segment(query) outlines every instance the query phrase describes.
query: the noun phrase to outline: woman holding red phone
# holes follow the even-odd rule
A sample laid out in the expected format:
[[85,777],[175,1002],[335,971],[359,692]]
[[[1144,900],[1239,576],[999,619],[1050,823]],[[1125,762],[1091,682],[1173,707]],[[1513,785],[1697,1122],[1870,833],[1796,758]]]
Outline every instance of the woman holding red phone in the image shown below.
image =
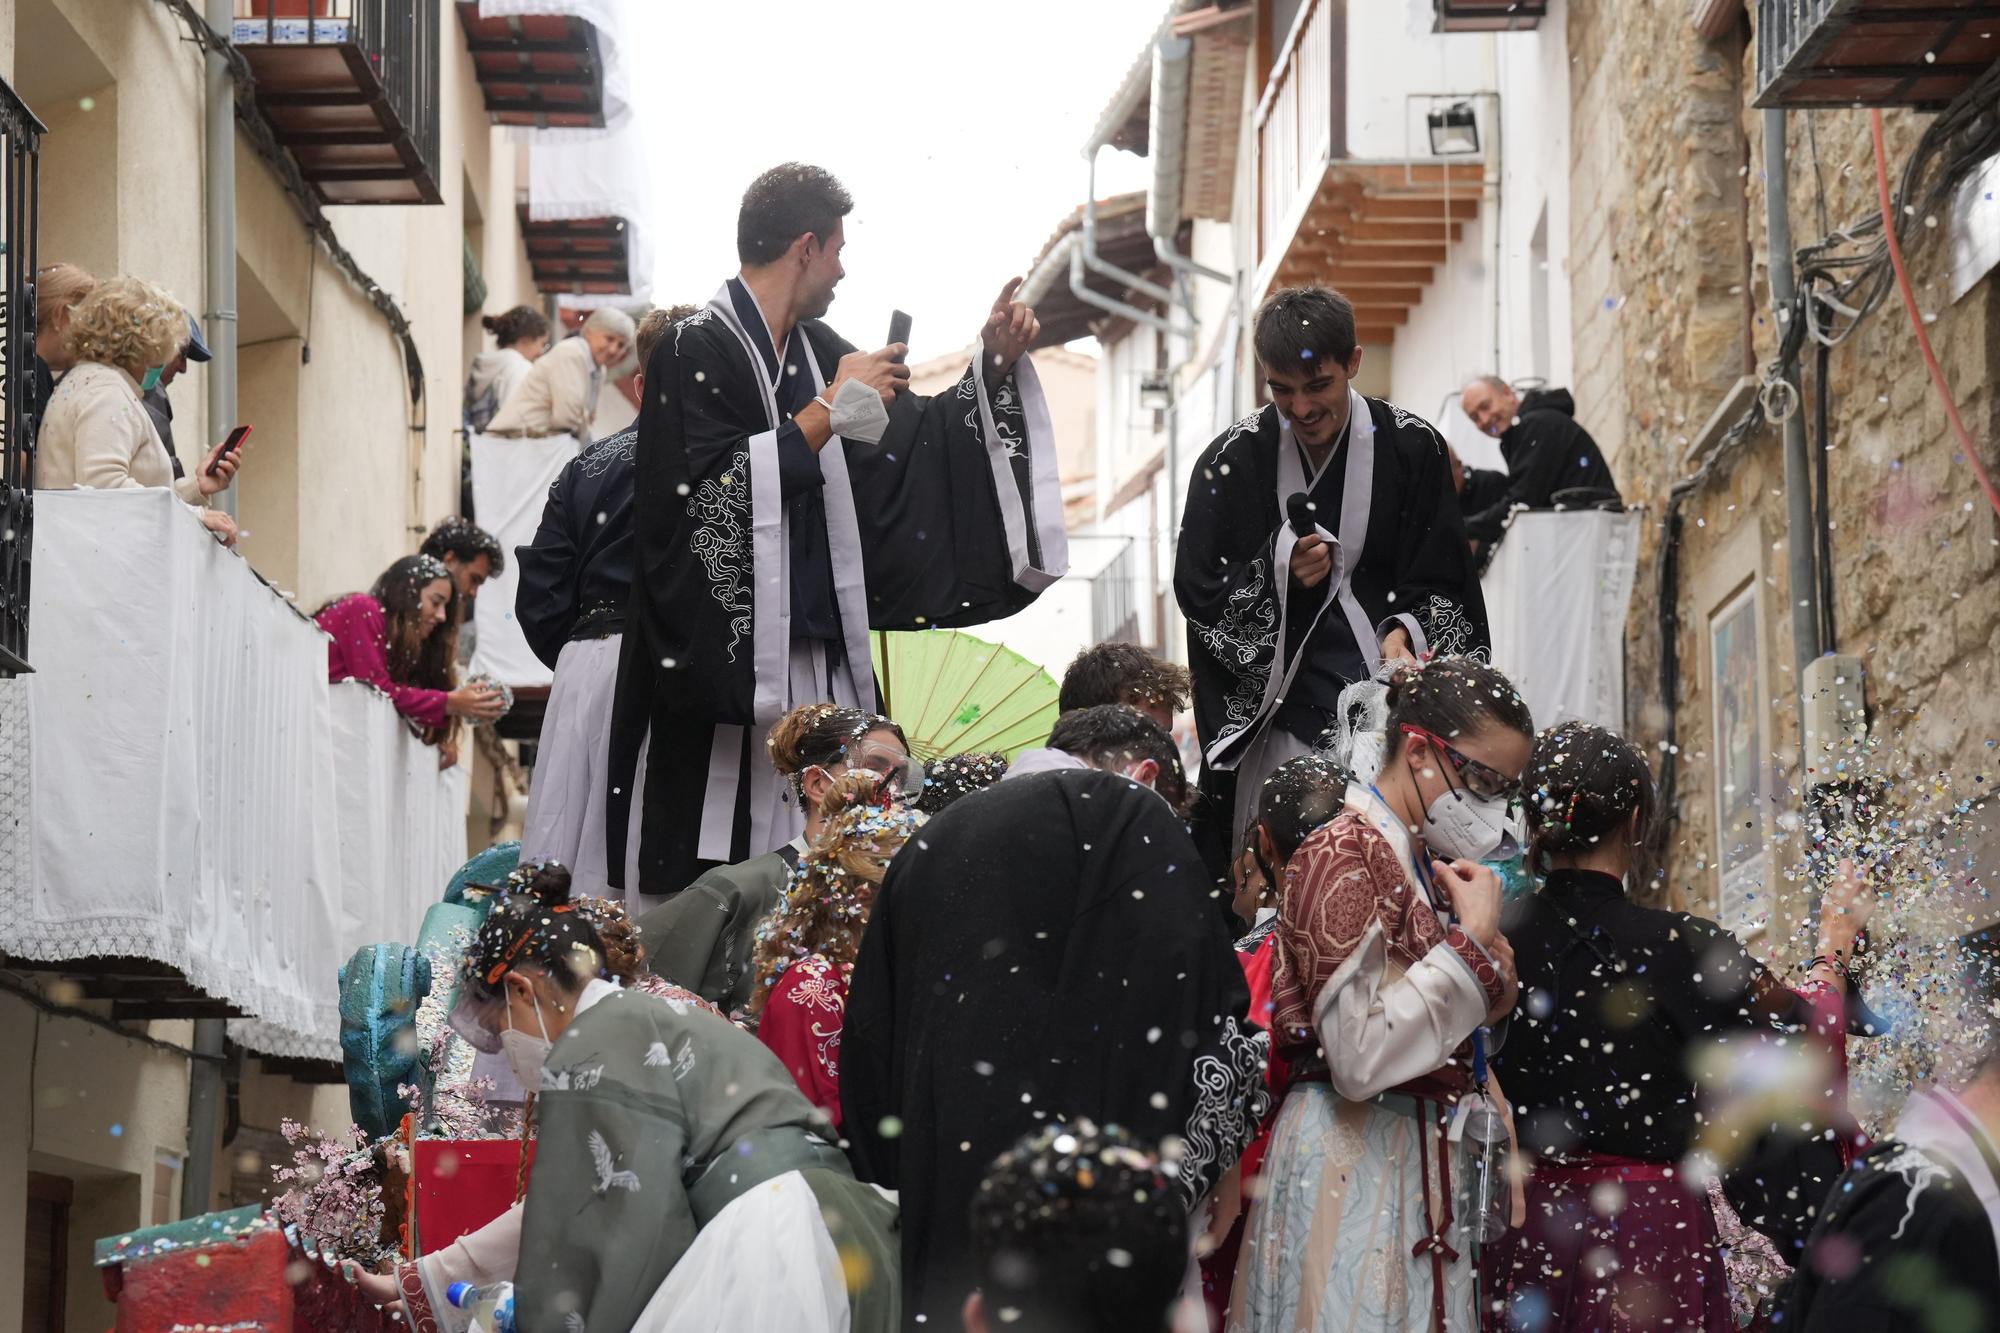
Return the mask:
[[231,486],[241,455],[218,448],[194,474],[175,480],[171,459],[140,399],[142,392],[156,384],[163,367],[177,356],[187,335],[187,314],[162,288],[138,278],[116,277],[97,285],[70,313],[65,343],[72,365],[49,400],[37,438],[35,489],[122,489],[171,486],[184,501],[199,508],[203,521],[225,545],[233,545],[237,530],[227,514],[207,509],[208,500]]

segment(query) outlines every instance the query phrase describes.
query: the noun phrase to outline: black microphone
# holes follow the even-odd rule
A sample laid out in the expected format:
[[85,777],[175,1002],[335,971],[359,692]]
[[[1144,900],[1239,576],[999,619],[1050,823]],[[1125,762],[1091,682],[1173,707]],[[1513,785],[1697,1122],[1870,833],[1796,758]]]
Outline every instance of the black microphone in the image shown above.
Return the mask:
[[1298,538],[1313,534],[1316,526],[1313,516],[1314,506],[1306,492],[1300,491],[1292,494],[1285,503],[1289,524]]

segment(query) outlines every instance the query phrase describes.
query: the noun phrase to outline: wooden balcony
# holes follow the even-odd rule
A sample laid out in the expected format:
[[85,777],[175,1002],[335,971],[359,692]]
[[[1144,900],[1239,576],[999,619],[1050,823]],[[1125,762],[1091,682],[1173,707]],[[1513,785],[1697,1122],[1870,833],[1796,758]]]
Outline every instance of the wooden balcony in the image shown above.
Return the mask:
[[1547,0],[1434,0],[1434,32],[1446,33],[1533,30],[1547,13]]
[[236,0],[231,39],[254,73],[257,104],[324,204],[429,204],[443,201],[439,186],[439,0]]
[[1788,108],[1874,106],[1944,107],[2000,57],[2000,4],[1961,0],[1757,0],[1757,106]]
[[604,126],[604,70],[596,27],[581,18],[559,15],[538,15],[480,18],[478,0],[459,0],[456,6],[485,100],[486,109],[493,123],[542,128],[598,128]]
[[546,293],[580,295],[622,295],[630,292],[629,232],[625,218],[611,217],[555,221],[531,221],[526,203],[519,206],[519,219],[526,251],[537,288]]
[[1353,301],[1362,343],[1390,343],[1466,222],[1477,218],[1487,169],[1483,158],[1356,161],[1347,155],[1345,128],[1345,38],[1339,7],[1328,0],[1307,0],[1281,50],[1254,116],[1258,176],[1254,299],[1280,287],[1315,281],[1338,288]]

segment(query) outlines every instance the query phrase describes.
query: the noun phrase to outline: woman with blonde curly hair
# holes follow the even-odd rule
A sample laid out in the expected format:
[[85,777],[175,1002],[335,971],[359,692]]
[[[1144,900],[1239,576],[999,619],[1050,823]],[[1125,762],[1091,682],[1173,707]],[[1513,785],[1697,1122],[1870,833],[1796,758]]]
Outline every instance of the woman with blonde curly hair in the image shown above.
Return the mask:
[[[65,348],[73,363],[50,398],[39,430],[35,475],[36,490],[172,487],[183,500],[200,508],[231,484],[242,455],[220,456],[220,444],[185,478],[174,480],[171,460],[142,402],[141,393],[178,354],[187,337],[187,315],[182,306],[158,286],[137,278],[116,277],[100,283],[70,311]],[[226,515],[204,513],[204,522],[226,543],[234,543],[234,526]]]
[[828,1115],[836,1132],[840,1128],[839,1053],[847,986],[876,892],[891,860],[925,819],[918,812],[898,806],[879,774],[861,769],[838,777],[819,804],[823,830],[793,875],[780,906],[758,927],[754,958],[756,985],[749,1007],[760,1038],[783,1061],[802,1092]]

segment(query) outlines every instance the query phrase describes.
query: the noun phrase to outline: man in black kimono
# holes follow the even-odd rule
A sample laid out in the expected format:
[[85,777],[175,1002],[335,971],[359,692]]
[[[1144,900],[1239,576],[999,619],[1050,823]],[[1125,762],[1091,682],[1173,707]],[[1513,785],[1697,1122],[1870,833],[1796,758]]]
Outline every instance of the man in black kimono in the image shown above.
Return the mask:
[[[515,616],[533,653],[554,672],[538,742],[522,840],[524,860],[557,860],[570,869],[575,894],[601,897],[606,891],[604,812],[607,795],[608,738],[631,579],[636,425],[592,442],[552,482],[535,538],[517,549]],[[697,311],[692,305],[652,310],[638,323],[635,340],[641,367],[677,321]],[[644,395],[644,369],[634,378],[637,391]]]
[[1965,986],[1959,1011],[1969,1016],[1974,1030],[1984,1029],[1985,1057],[1964,1087],[1952,1090],[1939,1086],[1909,1096],[1891,1138],[1878,1140],[1831,1189],[1779,1306],[1777,1327],[1793,1333],[1871,1333],[1875,1330],[1955,1327],[1989,1329],[2000,1327],[2000,1022],[2000,960],[1990,928],[1964,940]]
[[1445,444],[1430,424],[1383,400],[1363,398],[1350,384],[1361,363],[1352,305],[1336,291],[1310,286],[1278,291],[1264,302],[1254,324],[1255,353],[1274,402],[1223,432],[1200,457],[1191,476],[1177,554],[1174,589],[1187,626],[1197,729],[1203,751],[1204,857],[1218,873],[1242,840],[1261,781],[1282,762],[1313,747],[1334,721],[1341,689],[1373,672],[1386,659],[1462,653],[1487,647],[1486,612],[1471,570]]
[[1588,431],[1574,419],[1575,402],[1567,389],[1538,388],[1521,396],[1500,376],[1486,375],[1475,378],[1462,392],[1461,407],[1476,427],[1499,442],[1507,470],[1465,469],[1460,500],[1474,553],[1482,567],[1502,540],[1506,520],[1514,508],[1547,509],[1559,493],[1581,491],[1615,498],[1618,493],[1610,466]]
[[789,790],[765,757],[764,734],[789,708],[820,700],[878,710],[867,639],[869,630],[975,625],[1029,605],[1068,566],[1060,487],[1047,407],[1026,352],[1039,326],[1008,283],[980,331],[971,364],[952,392],[927,399],[909,394],[901,344],[862,353],[820,323],[841,277],[847,192],[820,168],[789,163],[758,177],[744,197],[737,230],[741,269],[703,310],[679,324],[650,359],[637,437],[633,593],[620,662],[606,821],[613,883],[624,877],[627,818],[642,748],[646,756],[637,889],[648,894],[677,892],[706,868],[777,848],[803,827]]

